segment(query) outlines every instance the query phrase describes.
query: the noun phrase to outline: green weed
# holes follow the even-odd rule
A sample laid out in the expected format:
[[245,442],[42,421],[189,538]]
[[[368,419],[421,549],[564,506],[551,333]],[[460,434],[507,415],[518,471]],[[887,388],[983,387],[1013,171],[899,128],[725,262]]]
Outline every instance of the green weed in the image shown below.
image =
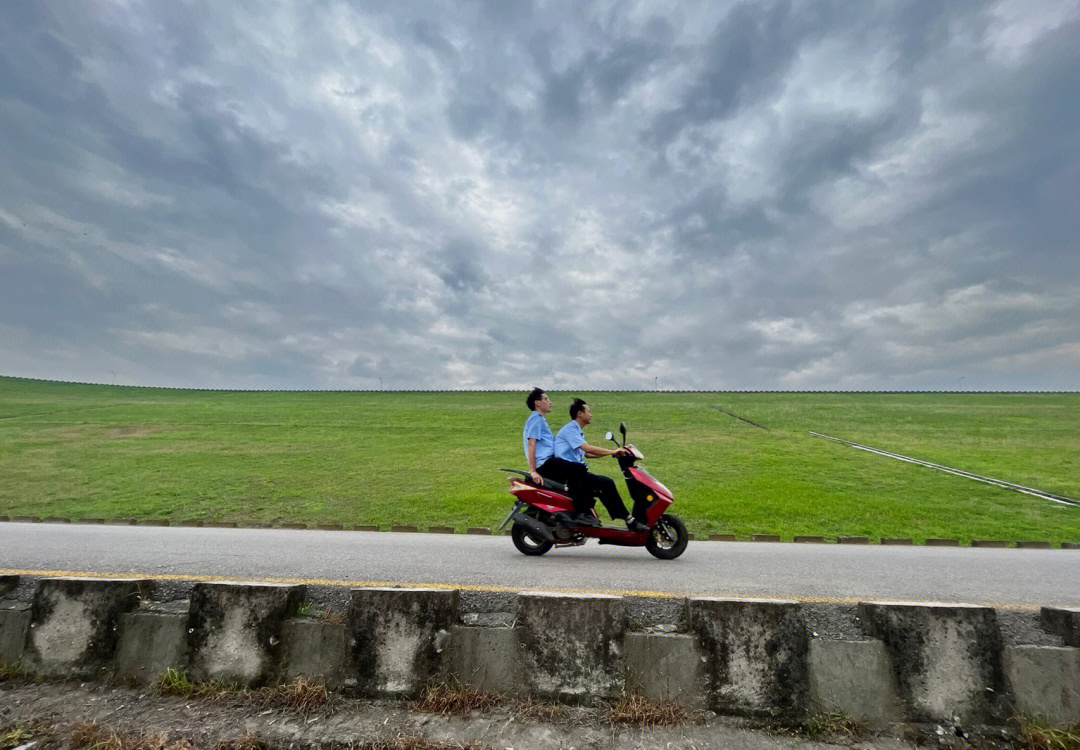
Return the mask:
[[1010,720],[1017,728],[1017,745],[1024,750],[1080,750],[1080,725],[1060,726],[1052,726],[1040,720],[1025,716],[1017,716]]
[[236,694],[241,690],[236,684],[222,680],[200,681],[192,681],[186,671],[169,668],[157,681],[156,687],[159,694],[185,697],[210,698]]

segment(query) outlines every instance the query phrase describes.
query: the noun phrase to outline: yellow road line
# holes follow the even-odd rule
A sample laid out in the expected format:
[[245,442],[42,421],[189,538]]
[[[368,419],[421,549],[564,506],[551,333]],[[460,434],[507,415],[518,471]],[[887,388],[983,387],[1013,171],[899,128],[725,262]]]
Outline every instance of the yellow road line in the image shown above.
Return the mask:
[[[0,569],[0,575],[13,575],[33,577],[64,577],[122,579],[137,578],[170,582],[219,582],[291,584],[347,588],[368,588],[381,587],[404,588],[429,588],[489,593],[520,593],[525,591],[585,595],[607,595],[673,599],[693,597],[716,597],[722,594],[712,593],[689,594],[638,590],[600,590],[565,588],[517,587],[445,583],[382,581],[355,581],[335,579],[291,578],[232,578],[221,576],[178,574],[144,574],[136,572],[110,573],[83,571]],[[751,600],[771,600],[780,599],[812,604],[840,604],[853,605],[863,601],[874,601],[864,598],[843,598],[788,596],[779,595],[771,597],[736,595],[731,598]],[[1021,611],[1038,611],[1040,606],[994,603],[982,603],[998,609]]]

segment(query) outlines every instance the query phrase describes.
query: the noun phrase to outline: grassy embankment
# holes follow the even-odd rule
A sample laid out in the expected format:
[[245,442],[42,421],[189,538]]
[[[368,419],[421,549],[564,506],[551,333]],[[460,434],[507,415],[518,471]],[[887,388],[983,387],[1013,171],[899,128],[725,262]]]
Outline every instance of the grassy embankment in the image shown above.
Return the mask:
[[[44,383],[0,377],[0,515],[19,515],[256,522],[447,525],[459,528],[498,525],[510,507],[506,476],[496,468],[522,466],[520,429],[527,414],[521,393],[220,393]],[[813,430],[1080,499],[1080,395],[958,395],[584,393],[597,417],[586,436],[598,444],[604,431],[626,420],[631,438],[647,455],[646,465],[675,492],[677,512],[695,533],[808,535],[889,537],[1080,541],[1080,507],[1068,507],[858,451],[808,435]],[[549,420],[556,431],[563,421],[570,394],[552,393],[557,408]],[[764,431],[718,412],[717,406],[769,427]],[[602,460],[597,470],[617,477],[613,462]]]

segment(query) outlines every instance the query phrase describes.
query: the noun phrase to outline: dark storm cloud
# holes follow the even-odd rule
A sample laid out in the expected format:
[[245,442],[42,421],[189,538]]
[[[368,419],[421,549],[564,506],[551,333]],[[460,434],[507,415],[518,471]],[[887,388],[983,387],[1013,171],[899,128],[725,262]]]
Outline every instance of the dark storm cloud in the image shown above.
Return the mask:
[[710,6],[340,3],[248,8],[218,3],[126,6],[102,1],[87,5],[11,3],[0,11],[0,355],[3,374],[156,384],[256,386],[507,386],[682,387],[954,387],[1077,387],[1080,368],[1080,218],[1080,14],[1071,3],[729,3]]

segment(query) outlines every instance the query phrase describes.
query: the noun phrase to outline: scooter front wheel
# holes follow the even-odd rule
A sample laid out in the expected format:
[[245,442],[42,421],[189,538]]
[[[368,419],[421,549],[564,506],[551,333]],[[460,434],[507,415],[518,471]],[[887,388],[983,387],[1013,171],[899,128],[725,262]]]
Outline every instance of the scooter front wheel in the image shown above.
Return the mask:
[[511,532],[511,538],[516,548],[525,555],[534,556],[539,556],[544,554],[552,548],[553,543],[538,539],[531,534],[527,528],[522,524],[515,522],[512,527]]
[[650,530],[646,545],[647,550],[654,556],[660,559],[670,560],[679,557],[686,549],[688,542],[688,535],[685,524],[678,517],[671,515],[663,515]]

